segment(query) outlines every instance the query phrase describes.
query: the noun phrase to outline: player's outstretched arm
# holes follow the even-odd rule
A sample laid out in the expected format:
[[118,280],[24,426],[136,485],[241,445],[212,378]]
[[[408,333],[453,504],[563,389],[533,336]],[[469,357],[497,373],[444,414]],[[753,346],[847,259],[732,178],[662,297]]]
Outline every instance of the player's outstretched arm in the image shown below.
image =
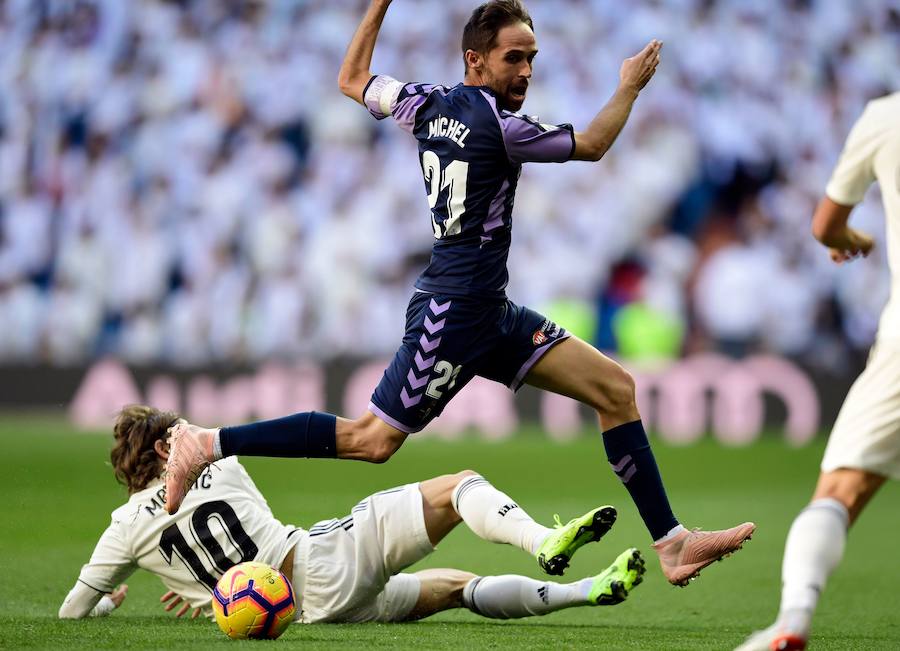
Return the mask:
[[114,519],[101,536],[87,564],[83,566],[77,581],[66,597],[58,613],[60,619],[78,619],[89,616],[106,616],[121,605],[127,593],[128,586],[121,583],[138,568],[122,533],[123,523]]
[[119,585],[110,593],[104,595],[82,583],[77,583],[67,596],[60,609],[58,615],[62,619],[80,619],[86,617],[100,617],[108,615],[123,603],[127,595],[128,588],[127,584]]
[[830,256],[835,263],[839,264],[862,255],[864,257],[868,256],[874,245],[874,241],[868,234],[852,228],[848,224],[849,217],[853,207],[840,204],[826,196],[819,202],[812,221],[812,233],[817,240],[829,249]]
[[372,76],[370,70],[371,60],[379,31],[391,0],[373,0],[353,37],[347,51],[339,73],[338,80],[339,86],[343,94],[365,106],[363,96],[365,88]]
[[660,61],[660,50],[663,42],[653,39],[637,54],[625,60],[620,70],[620,82],[613,96],[591,122],[585,131],[575,132],[575,149],[571,159],[597,161],[608,151],[627,121],[633,104],[640,92],[653,76]]

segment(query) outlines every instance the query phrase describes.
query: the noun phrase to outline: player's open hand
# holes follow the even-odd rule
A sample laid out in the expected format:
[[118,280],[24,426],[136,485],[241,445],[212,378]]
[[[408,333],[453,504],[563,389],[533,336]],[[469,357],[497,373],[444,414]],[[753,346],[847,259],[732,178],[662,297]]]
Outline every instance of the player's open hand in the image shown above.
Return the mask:
[[[160,602],[164,603],[168,602],[164,609],[167,613],[171,611],[180,604],[182,604],[181,608],[175,613],[175,617],[181,617],[190,610],[190,604],[187,602],[179,595],[173,591],[169,591],[160,597]],[[195,619],[202,613],[202,609],[198,607],[194,609],[191,615],[191,619]]]
[[122,584],[117,587],[110,593],[107,595],[113,602],[116,608],[120,607],[124,601],[127,595],[128,588],[128,584]]
[[829,248],[829,253],[832,260],[837,264],[841,264],[859,257],[867,257],[871,252],[874,246],[874,241],[871,236],[863,232],[848,227],[846,236],[847,242],[846,246]]
[[655,73],[657,67],[660,62],[660,53],[663,43],[657,39],[653,39],[638,53],[624,61],[620,70],[620,85],[638,92],[646,85]]

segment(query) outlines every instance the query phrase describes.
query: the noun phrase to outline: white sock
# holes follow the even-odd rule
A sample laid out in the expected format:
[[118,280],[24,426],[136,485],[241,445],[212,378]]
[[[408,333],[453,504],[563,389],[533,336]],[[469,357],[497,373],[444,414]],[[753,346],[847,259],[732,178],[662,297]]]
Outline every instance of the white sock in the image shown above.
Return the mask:
[[534,555],[551,530],[537,523],[507,495],[498,490],[480,475],[466,476],[454,489],[451,498],[453,507],[470,529],[481,538],[493,542],[510,544]]
[[682,532],[685,531],[685,527],[679,523],[674,527],[667,532],[664,536],[656,540],[654,540],[654,544],[658,544],[663,543],[673,538]]
[[465,586],[462,599],[464,607],[475,613],[489,618],[504,619],[543,615],[559,610],[575,606],[588,605],[587,596],[591,587],[592,579],[586,579],[570,584],[561,584],[540,581],[517,575],[477,577]]
[[807,634],[812,615],[828,577],[841,561],[845,546],[849,517],[847,510],[841,502],[832,498],[822,498],[814,501],[797,516],[792,525],[786,541],[782,571],[783,585],[779,621],[785,620],[793,629],[802,628],[798,633]]

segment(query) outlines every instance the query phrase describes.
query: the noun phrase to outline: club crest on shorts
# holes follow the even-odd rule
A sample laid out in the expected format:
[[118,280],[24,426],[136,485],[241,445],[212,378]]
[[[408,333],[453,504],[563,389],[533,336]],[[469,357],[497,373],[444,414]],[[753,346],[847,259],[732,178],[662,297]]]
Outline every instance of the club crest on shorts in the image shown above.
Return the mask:
[[535,346],[539,346],[545,343],[551,339],[559,335],[560,329],[558,325],[546,318],[532,336],[532,341]]

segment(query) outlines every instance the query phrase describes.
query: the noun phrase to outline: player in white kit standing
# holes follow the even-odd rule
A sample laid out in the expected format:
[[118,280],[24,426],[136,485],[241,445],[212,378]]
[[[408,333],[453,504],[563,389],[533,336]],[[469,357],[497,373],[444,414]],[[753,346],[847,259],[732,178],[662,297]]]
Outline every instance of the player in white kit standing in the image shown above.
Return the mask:
[[879,182],[885,211],[889,266],[892,278],[891,296],[881,316],[877,336],[865,369],[850,389],[834,426],[821,465],[821,473],[811,503],[795,518],[786,542],[782,573],[783,587],[779,615],[772,626],[751,636],[738,651],[795,650],[806,648],[813,614],[827,579],[842,559],[848,528],[857,519],[864,507],[888,478],[900,479],[900,92],[871,101],[850,132],[841,155],[814,216],[812,230],[815,237],[830,250],[831,259],[839,264],[872,251],[873,238],[847,225],[850,213],[874,181]]

